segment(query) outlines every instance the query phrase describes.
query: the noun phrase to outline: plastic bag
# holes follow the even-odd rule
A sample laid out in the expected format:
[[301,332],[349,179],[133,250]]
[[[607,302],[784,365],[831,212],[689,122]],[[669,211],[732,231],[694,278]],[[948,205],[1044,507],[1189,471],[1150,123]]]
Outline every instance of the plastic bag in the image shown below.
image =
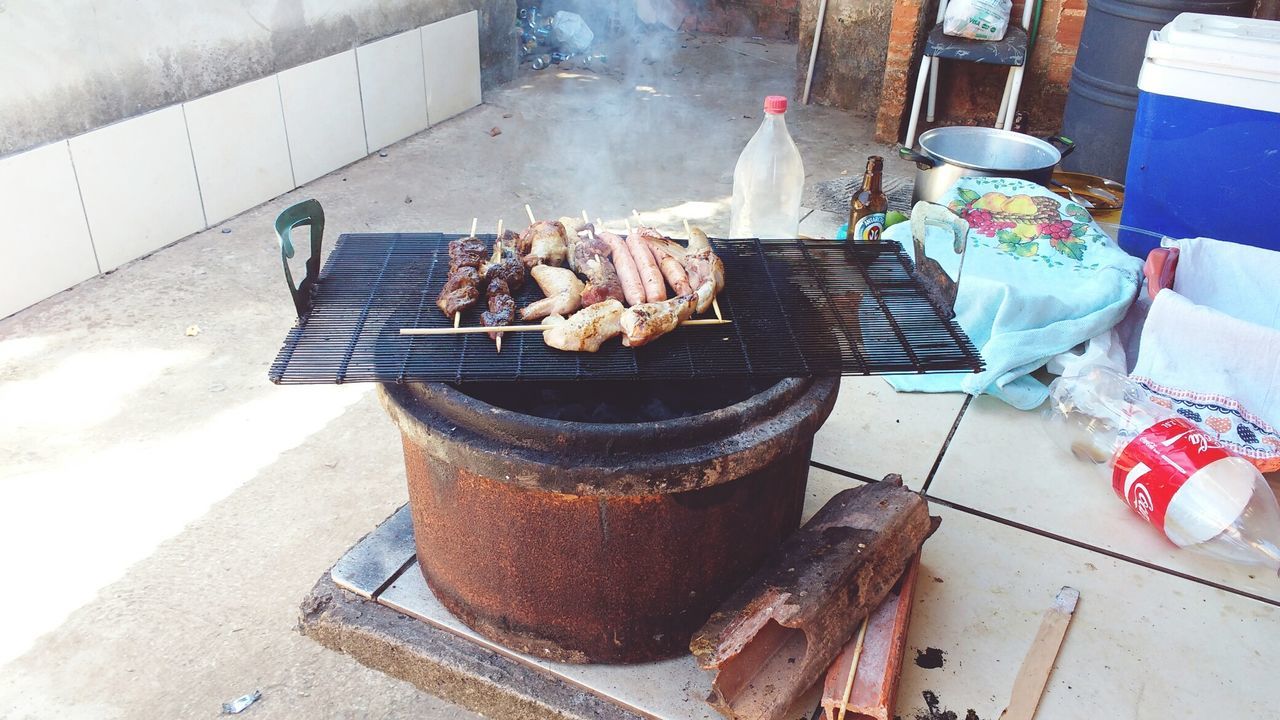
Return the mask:
[[1008,27],[1012,5],[1011,0],[952,0],[947,6],[943,23],[943,31],[945,35],[983,41],[999,41],[1004,37]]
[[563,52],[574,53],[582,52],[589,48],[594,38],[594,34],[580,15],[566,11],[557,11],[554,16],[553,34],[555,40]]

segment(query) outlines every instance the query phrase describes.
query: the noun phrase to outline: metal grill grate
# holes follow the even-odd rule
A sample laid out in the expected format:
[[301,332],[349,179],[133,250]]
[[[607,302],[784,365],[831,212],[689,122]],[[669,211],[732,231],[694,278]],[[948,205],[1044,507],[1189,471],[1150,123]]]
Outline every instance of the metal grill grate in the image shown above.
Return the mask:
[[[726,269],[727,286],[718,301],[729,324],[681,328],[638,350],[611,341],[597,353],[566,353],[544,346],[540,332],[507,333],[500,355],[487,335],[401,336],[400,328],[451,326],[434,304],[448,272],[447,243],[459,235],[431,234],[354,234],[341,236],[321,273],[310,314],[296,322],[268,373],[279,384],[512,380],[752,378],[977,371],[983,366],[978,352],[949,315],[930,300],[906,255],[897,244],[850,245],[822,240],[713,240]],[[516,298],[520,307],[542,295],[531,280]],[[478,325],[482,302],[464,314],[463,325]]]

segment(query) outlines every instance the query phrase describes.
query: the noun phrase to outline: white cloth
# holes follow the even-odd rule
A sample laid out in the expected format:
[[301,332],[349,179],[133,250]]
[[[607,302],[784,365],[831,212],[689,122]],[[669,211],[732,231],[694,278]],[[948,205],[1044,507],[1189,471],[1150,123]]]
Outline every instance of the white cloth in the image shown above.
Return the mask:
[[1280,329],[1280,252],[1246,245],[1203,238],[1172,240],[1168,244],[1179,248],[1179,258],[1172,288],[1191,302],[1217,310],[1238,319],[1275,329]]
[[[1190,274],[1210,271],[1204,267],[1184,266],[1180,257],[1176,278],[1189,276],[1183,281],[1203,298],[1230,305],[1232,314],[1196,303],[1173,290],[1162,290],[1154,299],[1142,331],[1140,347],[1132,377],[1153,392],[1152,400],[1167,406],[1215,434],[1220,442],[1266,471],[1280,468],[1280,330],[1233,317],[1240,310],[1229,297],[1253,297],[1252,267],[1234,267],[1235,284],[1223,277],[1227,269],[1221,265],[1212,270],[1220,275],[1218,281],[1191,280]],[[1250,306],[1248,315],[1267,317]],[[1268,297],[1266,305],[1274,306],[1278,300]],[[1265,280],[1273,285],[1274,274]]]

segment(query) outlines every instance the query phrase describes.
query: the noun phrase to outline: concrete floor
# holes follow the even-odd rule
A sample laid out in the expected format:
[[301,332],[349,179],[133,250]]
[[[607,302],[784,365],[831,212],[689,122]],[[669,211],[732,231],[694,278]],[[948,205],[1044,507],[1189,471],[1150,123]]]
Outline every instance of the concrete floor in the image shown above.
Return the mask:
[[[330,243],[343,231],[465,230],[474,215],[490,230],[499,218],[522,227],[526,202],[544,216],[589,212],[619,221],[634,208],[674,233],[681,218],[725,230],[735,157],[760,122],[762,98],[793,89],[796,47],[707,36],[657,35],[613,49],[608,72],[525,71],[514,84],[486,95],[485,105],[197,235],[0,321],[0,565],[6,569],[6,591],[0,598],[0,716],[11,718],[210,717],[225,701],[259,688],[264,697],[245,717],[463,717],[471,714],[304,639],[294,631],[298,602],[334,559],[406,499],[398,439],[368,386],[281,388],[267,382],[266,370],[294,318],[270,225],[279,210],[307,197],[319,198],[326,209]],[[890,150],[871,142],[871,121],[823,108],[794,108],[787,116],[812,182],[861,171],[866,155]]]

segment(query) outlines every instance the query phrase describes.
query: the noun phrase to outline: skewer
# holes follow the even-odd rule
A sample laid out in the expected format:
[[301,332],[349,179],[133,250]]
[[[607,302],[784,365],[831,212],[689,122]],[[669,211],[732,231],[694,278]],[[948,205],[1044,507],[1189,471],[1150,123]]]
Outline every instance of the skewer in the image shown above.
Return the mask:
[[623,218],[626,225],[628,236],[633,232],[632,227],[629,218]]
[[[713,311],[717,319],[723,319],[722,316],[721,310],[718,303],[718,298],[713,297],[712,305]],[[683,220],[687,235],[691,242],[692,236],[691,227],[688,219]]]
[[[399,331],[401,335],[451,335],[485,333],[494,331],[493,327],[475,326],[456,328],[403,328]],[[542,332],[552,329],[554,325],[524,325],[502,326],[502,332]],[[698,326],[731,324],[733,320],[698,319],[683,321],[679,326]]]
[[500,243],[503,231],[503,219],[498,220],[497,233],[497,239]]
[[531,224],[536,224],[536,219],[534,213],[533,213],[529,204],[525,204],[525,208],[529,218]]
[[590,222],[588,214],[585,208],[582,212],[583,220],[584,220],[584,224],[590,224]]
[[[496,263],[501,260],[501,251],[503,227],[504,220],[500,218],[498,222],[494,245],[494,253],[492,262]],[[502,347],[502,340],[503,336],[500,331],[495,338],[496,353],[500,354]]]
[[836,716],[836,720],[843,720],[846,713],[852,687],[864,645],[868,622],[865,618],[860,627],[851,661],[839,711]]
[[475,237],[475,235],[478,223],[478,218],[473,217],[473,220],[469,237]]
[[457,311],[453,316],[454,325],[452,326],[456,329],[460,327],[461,313]]
[[[469,237],[475,237],[479,218],[473,217],[473,220],[470,232]],[[460,326],[461,316],[461,312],[455,312],[453,316],[453,324],[454,328],[458,328]]]

